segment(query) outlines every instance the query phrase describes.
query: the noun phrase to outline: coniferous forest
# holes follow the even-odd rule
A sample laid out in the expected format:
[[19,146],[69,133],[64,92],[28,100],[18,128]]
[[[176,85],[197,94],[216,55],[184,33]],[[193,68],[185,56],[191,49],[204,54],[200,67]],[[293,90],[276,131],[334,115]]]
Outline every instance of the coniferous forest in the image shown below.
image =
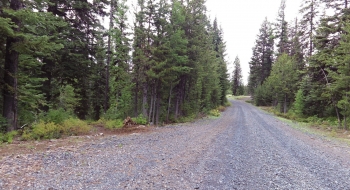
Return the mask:
[[300,19],[296,19],[292,21],[286,21],[285,9],[287,5],[285,0],[282,0],[278,13],[277,19],[271,22],[266,19],[262,22],[261,28],[257,37],[250,63],[250,73],[248,85],[249,91],[253,97],[255,105],[262,106],[273,106],[280,112],[296,118],[305,118],[305,120],[323,120],[329,122],[333,122],[337,125],[342,128],[348,129],[347,121],[350,115],[350,18],[350,12],[348,0],[303,0],[300,11]]
[[97,121],[102,118],[117,121],[121,121],[129,116],[144,120],[148,123],[156,125],[164,123],[181,121],[209,111],[227,103],[226,92],[230,87],[225,57],[225,43],[223,39],[223,32],[216,19],[212,22],[206,14],[205,0],[138,0],[134,6],[128,6],[127,0],[18,0],[2,1],[0,3],[0,81],[2,93],[0,100],[1,113],[0,122],[2,132],[25,128],[29,130],[41,126],[46,130],[56,127],[51,122],[62,124],[65,115],[83,120]]

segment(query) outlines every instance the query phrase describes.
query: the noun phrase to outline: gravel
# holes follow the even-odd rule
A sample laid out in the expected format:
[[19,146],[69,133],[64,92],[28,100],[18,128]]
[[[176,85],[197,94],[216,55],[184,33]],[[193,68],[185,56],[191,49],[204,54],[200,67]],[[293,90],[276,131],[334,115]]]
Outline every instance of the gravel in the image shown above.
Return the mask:
[[0,189],[131,189],[350,189],[350,148],[346,146],[294,130],[285,123],[266,113],[244,102],[238,101],[233,101],[233,106],[229,108],[218,119],[204,119],[191,123],[156,128],[149,133],[136,133],[125,135],[108,136],[82,146],[70,147],[38,153],[5,157],[0,162]]

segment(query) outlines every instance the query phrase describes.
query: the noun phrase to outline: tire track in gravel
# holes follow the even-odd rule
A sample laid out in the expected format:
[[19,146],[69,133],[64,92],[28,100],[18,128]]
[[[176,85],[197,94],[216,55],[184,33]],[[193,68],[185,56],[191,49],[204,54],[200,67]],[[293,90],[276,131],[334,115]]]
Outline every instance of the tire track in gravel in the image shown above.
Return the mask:
[[[314,148],[315,146],[299,139],[299,137],[304,140],[306,135],[296,131],[285,130],[286,126],[270,115],[252,106],[242,102],[234,101],[234,109],[232,115],[235,120],[226,133],[219,137],[219,139],[229,139],[226,141],[217,141],[213,147],[217,147],[212,153],[212,157],[219,156],[222,162],[227,164],[221,168],[232,168],[228,169],[221,169],[221,176],[227,176],[223,182],[216,177],[219,175],[208,176],[205,184],[201,186],[204,189],[350,189],[350,172],[349,165],[345,166],[341,164],[345,160],[340,160],[336,157],[329,154],[320,147]],[[347,160],[345,162],[349,163],[349,155],[343,154]],[[219,147],[227,147],[224,152],[218,148]],[[209,160],[208,165],[213,164]]]
[[[272,116],[244,102],[232,100],[233,106],[228,108],[219,119],[204,119],[191,123],[156,128],[151,133],[116,136],[110,136],[87,144],[72,151],[51,151],[18,157],[0,161],[0,189],[111,189],[276,189],[350,189],[350,155],[343,152],[349,151],[348,147],[338,148],[330,148],[327,144],[318,139],[313,140],[307,135],[290,128]],[[30,164],[35,163],[36,169],[30,173],[17,173],[15,178],[21,181],[4,178],[2,174],[8,172],[3,168],[21,167],[21,163]]]

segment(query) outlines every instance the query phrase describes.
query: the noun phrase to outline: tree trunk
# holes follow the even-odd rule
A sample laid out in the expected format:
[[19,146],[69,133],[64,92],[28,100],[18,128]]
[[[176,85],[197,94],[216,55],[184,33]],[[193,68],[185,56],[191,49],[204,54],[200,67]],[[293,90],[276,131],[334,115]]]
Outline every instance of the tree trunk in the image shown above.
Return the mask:
[[152,116],[152,121],[154,125],[155,123],[155,113],[159,111],[158,110],[156,107],[156,103],[158,100],[157,101],[158,97],[157,88],[157,83],[155,87],[155,93],[154,91],[155,95],[155,98],[153,102],[154,105],[153,106],[154,110]]
[[345,9],[349,8],[348,7],[348,0],[345,0]]
[[[8,124],[7,127],[7,131],[17,130],[17,75],[19,59],[19,52],[13,49],[12,49],[15,43],[19,42],[19,38],[8,37],[6,41],[5,63],[4,66],[4,80],[5,86],[3,90],[3,117],[7,119]],[[18,0],[12,0],[10,3],[10,8],[14,10],[20,10],[22,7],[22,1]],[[18,28],[14,28],[14,31],[20,31],[20,22],[17,18],[13,18],[12,20]]]
[[148,87],[147,83],[144,83],[143,86],[143,97],[142,108],[142,112],[143,116],[147,118],[148,117],[147,114],[147,99]]
[[172,87],[173,89],[172,84],[171,85],[169,94],[168,103],[168,107],[167,112],[166,121],[169,122],[169,118],[170,110],[171,103],[172,89]]
[[288,113],[287,112],[287,94],[285,94],[284,101],[284,114]]
[[156,126],[159,126],[159,116],[160,102],[161,101],[160,98],[157,98],[156,109]]
[[138,94],[139,86],[137,80],[136,82],[135,90],[134,94],[135,92],[134,97],[134,105],[135,103],[134,108],[134,116],[137,117],[138,115]]
[[154,97],[155,96],[154,93],[154,88],[152,91],[150,103],[150,107],[148,117],[148,122],[152,123],[151,122],[151,118],[153,110],[153,101],[155,100]]
[[110,74],[109,70],[111,57],[111,36],[110,31],[113,27],[113,10],[114,2],[113,0],[111,1],[110,10],[110,21],[109,26],[108,43],[107,55],[106,70],[105,92],[104,97],[104,112],[106,113],[109,108],[109,82]]

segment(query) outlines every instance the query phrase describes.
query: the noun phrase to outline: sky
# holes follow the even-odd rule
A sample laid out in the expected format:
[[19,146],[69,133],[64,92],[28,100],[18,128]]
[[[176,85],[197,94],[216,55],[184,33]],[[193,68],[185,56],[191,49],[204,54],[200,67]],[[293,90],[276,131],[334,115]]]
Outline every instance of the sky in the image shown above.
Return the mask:
[[[224,32],[224,40],[226,41],[227,51],[228,68],[230,73],[232,73],[233,66],[233,62],[238,55],[241,64],[244,84],[247,84],[247,81],[249,73],[249,62],[252,55],[252,49],[262,23],[265,17],[271,22],[275,22],[277,18],[278,12],[280,6],[281,0],[207,0],[206,4],[208,13],[212,20],[216,17]],[[302,0],[286,0],[286,21],[291,21],[299,15],[299,11]]]

